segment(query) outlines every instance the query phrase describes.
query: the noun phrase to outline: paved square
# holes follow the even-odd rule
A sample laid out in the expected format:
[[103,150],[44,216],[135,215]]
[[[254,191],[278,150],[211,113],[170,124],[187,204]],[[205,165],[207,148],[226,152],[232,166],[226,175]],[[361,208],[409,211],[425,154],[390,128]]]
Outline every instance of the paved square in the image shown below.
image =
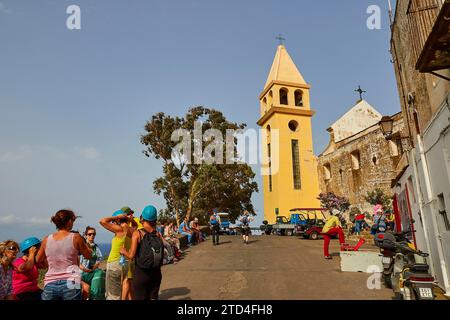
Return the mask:
[[324,260],[322,250],[323,240],[313,241],[295,237],[265,236],[252,236],[249,245],[245,245],[240,236],[221,236],[219,246],[214,247],[210,240],[190,249],[184,259],[174,265],[163,266],[163,280],[161,286],[160,299],[227,300],[257,300],[261,299],[276,300],[286,300],[357,299],[362,300],[369,300],[380,299],[390,300],[394,297],[392,291],[381,286],[381,290],[369,290],[366,285],[369,274],[361,273],[341,272],[337,240],[331,241],[330,252],[334,253],[334,260]]

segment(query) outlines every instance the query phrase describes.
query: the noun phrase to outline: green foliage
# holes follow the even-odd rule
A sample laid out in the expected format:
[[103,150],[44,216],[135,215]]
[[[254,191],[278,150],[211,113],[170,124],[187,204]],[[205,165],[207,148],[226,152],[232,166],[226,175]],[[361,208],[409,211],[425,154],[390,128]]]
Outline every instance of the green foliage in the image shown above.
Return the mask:
[[374,190],[369,192],[367,192],[367,196],[365,196],[365,200],[370,204],[376,206],[374,205],[380,204],[382,205],[384,209],[392,209],[392,197],[387,195],[382,189],[378,188]]
[[353,222],[358,214],[361,214],[361,210],[357,207],[352,207],[350,210],[349,217],[350,221],[352,221]]
[[[163,161],[163,176],[158,178],[152,183],[156,193],[165,197],[167,207],[163,214],[168,217],[172,214],[176,218],[178,225],[184,216],[193,217],[198,217],[201,223],[208,221],[208,214],[213,208],[230,213],[230,220],[235,220],[245,209],[254,214],[254,210],[251,200],[252,193],[258,191],[258,187],[254,179],[255,175],[250,166],[246,164],[212,164],[204,161],[200,164],[190,161],[186,161],[186,155],[176,148],[179,141],[172,141],[172,133],[179,129],[185,129],[191,132],[190,138],[191,156],[199,152],[195,147],[196,137],[194,133],[195,123],[201,123],[202,134],[209,129],[215,129],[222,134],[223,159],[225,159],[226,145],[226,131],[230,129],[238,131],[244,129],[247,125],[229,122],[220,111],[201,107],[191,108],[184,117],[172,117],[161,112],[152,117],[145,126],[146,134],[141,136],[141,143],[147,147],[143,152],[147,157],[153,156]],[[220,144],[218,140],[212,139],[202,142],[202,155],[206,148]],[[177,161],[172,161],[172,155],[176,156]]]
[[159,222],[162,223],[169,223],[174,220],[176,219],[175,214],[174,212],[169,210],[166,208],[164,209],[159,210],[158,219]]

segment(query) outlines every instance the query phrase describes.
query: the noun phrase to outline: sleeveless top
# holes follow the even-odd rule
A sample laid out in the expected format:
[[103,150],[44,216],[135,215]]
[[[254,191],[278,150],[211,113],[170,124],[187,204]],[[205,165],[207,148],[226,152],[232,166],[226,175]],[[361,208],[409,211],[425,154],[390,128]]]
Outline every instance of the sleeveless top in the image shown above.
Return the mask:
[[52,282],[60,280],[69,280],[75,283],[81,283],[81,276],[78,264],[78,258],[79,252],[74,246],[73,241],[75,233],[71,233],[63,239],[59,240],[54,240],[53,234],[48,237],[45,252],[49,267],[44,280],[44,286]]
[[123,246],[124,247],[128,250],[130,249],[131,245],[131,238],[127,236],[124,236],[120,238],[116,236],[112,239],[110,253],[107,261],[108,263],[112,262],[119,261],[120,257],[120,250]]

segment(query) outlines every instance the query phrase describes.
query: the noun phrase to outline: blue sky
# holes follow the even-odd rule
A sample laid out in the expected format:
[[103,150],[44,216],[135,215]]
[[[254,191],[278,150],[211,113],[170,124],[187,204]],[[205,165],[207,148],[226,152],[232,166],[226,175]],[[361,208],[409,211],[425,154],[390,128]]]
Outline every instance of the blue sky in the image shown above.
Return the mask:
[[[42,0],[38,1],[0,0],[0,239],[13,238],[19,241],[32,234],[41,237],[53,230],[48,220],[60,208],[71,208],[84,217],[75,226],[97,225],[98,220],[126,204],[139,211],[150,202],[161,209],[165,202],[152,192],[152,181],[161,174],[160,163],[141,154],[143,147],[138,140],[145,123],[154,113],[161,111],[174,115],[183,115],[190,106],[202,105],[219,109],[230,119],[255,128],[259,110],[258,95],[262,90],[276,50],[278,33],[285,35],[287,49],[308,83],[312,84],[311,103],[317,113],[313,120],[315,154],[319,154],[329,141],[326,128],[349,109],[358,99],[354,90],[359,84],[366,90],[365,99],[384,115],[399,111],[398,95],[389,52],[389,30],[386,1],[342,0],[305,1],[297,0],[220,0],[136,0],[132,1],[100,0]],[[81,7],[81,30],[67,30],[66,25],[66,7],[74,3]],[[366,25],[368,5],[378,4],[382,11],[382,30],[369,30]],[[262,220],[262,194],[255,194],[253,200],[259,215],[256,225]],[[109,241],[110,235],[99,230],[99,241]]]

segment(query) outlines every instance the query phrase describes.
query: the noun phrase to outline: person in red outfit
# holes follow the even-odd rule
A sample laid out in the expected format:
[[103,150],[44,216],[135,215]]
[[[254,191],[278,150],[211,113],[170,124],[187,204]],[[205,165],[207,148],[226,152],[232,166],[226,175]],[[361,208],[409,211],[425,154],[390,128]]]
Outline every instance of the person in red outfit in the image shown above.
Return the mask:
[[329,245],[331,237],[338,235],[341,246],[345,244],[345,238],[339,218],[339,210],[333,210],[332,215],[328,217],[326,222],[322,230],[322,234],[324,238],[324,255],[325,259],[332,259],[329,253]]

